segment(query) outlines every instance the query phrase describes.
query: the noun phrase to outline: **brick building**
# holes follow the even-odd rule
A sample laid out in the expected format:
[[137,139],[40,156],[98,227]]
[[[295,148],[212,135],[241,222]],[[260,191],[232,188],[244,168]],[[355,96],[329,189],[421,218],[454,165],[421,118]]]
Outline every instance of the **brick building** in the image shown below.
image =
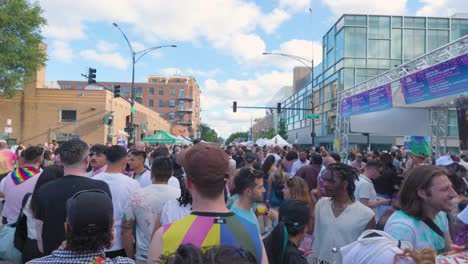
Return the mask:
[[[127,123],[127,116],[130,111],[130,106],[123,98],[113,98],[113,93],[106,90],[76,90],[50,89],[45,83],[45,69],[41,68],[29,83],[24,85],[23,90],[18,90],[13,98],[0,97],[0,126],[6,125],[8,119],[12,121],[12,132],[8,136],[12,144],[18,143],[29,144],[42,144],[53,140],[62,141],[78,138],[93,144],[98,143],[102,144],[111,141],[116,144],[118,139],[126,139],[127,134],[123,131]],[[157,130],[170,130],[170,124],[151,109],[139,104],[135,104],[136,112],[134,120],[137,141],[142,137],[151,135]]]
[[[200,89],[196,81],[193,77],[174,76],[175,77],[155,76],[148,76],[147,83],[135,83],[135,101],[157,112],[160,116],[171,124],[170,132],[177,136],[181,135],[195,138],[198,127],[200,123]],[[81,81],[71,81],[59,80],[57,82],[61,90],[80,90],[84,89],[88,86],[87,82]],[[121,89],[121,97],[130,98],[131,94],[131,83],[127,82],[99,82],[111,91],[115,85],[120,85]]]
[[256,119],[254,124],[252,128],[253,139],[258,139],[271,128],[275,128],[274,125],[273,114],[267,114],[262,118]]

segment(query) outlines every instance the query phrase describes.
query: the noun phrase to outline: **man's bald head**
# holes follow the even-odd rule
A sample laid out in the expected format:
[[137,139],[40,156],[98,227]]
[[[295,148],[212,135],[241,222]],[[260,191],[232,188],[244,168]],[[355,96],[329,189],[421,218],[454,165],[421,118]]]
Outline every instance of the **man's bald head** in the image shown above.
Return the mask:
[[135,150],[145,151],[145,148],[146,146],[144,142],[137,142],[135,145]]
[[328,156],[324,158],[323,159],[323,163],[325,167],[327,167],[331,164],[336,163],[335,159],[331,158],[333,157]]

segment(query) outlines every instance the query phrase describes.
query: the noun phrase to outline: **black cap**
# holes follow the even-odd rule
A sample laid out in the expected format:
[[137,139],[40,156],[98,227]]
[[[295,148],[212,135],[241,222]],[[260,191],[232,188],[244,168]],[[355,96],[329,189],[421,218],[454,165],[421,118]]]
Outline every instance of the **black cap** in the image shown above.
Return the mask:
[[305,202],[297,200],[285,200],[279,209],[279,220],[283,222],[286,226],[293,227],[299,227],[304,226],[308,224],[310,219],[310,210],[308,206]]
[[256,157],[257,158],[256,154],[255,154],[252,152],[246,152],[245,156],[245,160],[248,162],[252,162],[255,161]]
[[112,227],[113,221],[113,207],[112,200],[107,193],[101,190],[85,190],[77,193],[67,200],[66,209],[67,224],[74,233],[78,233],[85,228],[91,228],[97,230],[101,230],[105,231]]

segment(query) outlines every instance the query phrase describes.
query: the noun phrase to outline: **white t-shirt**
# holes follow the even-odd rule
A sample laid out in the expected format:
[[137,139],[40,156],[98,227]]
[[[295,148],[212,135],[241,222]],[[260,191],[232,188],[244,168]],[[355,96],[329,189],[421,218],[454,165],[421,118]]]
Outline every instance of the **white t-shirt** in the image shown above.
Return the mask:
[[[333,263],[336,259],[337,263],[342,263],[341,256],[339,249],[344,246],[356,241],[365,229],[370,220],[374,217],[374,213],[368,207],[357,201],[347,206],[338,217],[334,216],[331,206],[331,198],[325,197],[319,200],[316,205],[314,211],[315,215],[314,236],[315,238],[313,244],[314,252],[308,256],[308,263],[319,263],[323,261],[326,263]],[[337,249],[336,254],[332,253],[333,248]]]
[[163,225],[169,224],[181,219],[191,213],[192,209],[192,207],[190,204],[183,206],[180,205],[178,200],[168,200],[164,205],[161,214],[160,222],[162,226]]
[[[151,173],[151,171],[149,170],[145,170],[144,172],[139,175],[137,175],[135,179],[137,180],[142,188],[146,187],[152,184]],[[178,179],[173,176],[171,176],[168,181],[168,185],[175,187],[180,189],[180,184]]]
[[151,236],[157,216],[162,210],[164,203],[171,200],[175,200],[180,197],[180,189],[166,184],[152,184],[146,187],[136,190],[132,195],[125,208],[124,212],[123,219],[127,221],[133,221],[136,225],[136,259],[139,260],[146,261],[148,254],[149,245],[151,240]]
[[[377,195],[374,186],[372,182],[369,178],[364,175],[360,174],[362,175],[359,175],[359,180],[355,181],[356,188],[354,192],[355,199],[356,201],[360,201],[360,199],[369,199],[369,202],[376,202],[377,200]],[[371,208],[377,216],[377,207],[373,207],[375,208]]]
[[[431,229],[431,228],[422,221],[408,215],[399,209],[391,215],[386,224],[384,230],[396,239],[407,241],[411,243],[415,249],[431,248],[439,252],[443,251],[445,247],[445,240]],[[445,212],[439,212],[433,222],[439,227],[442,232],[447,233],[449,225],[447,215]]]
[[137,181],[121,173],[113,173],[103,172],[93,177],[92,179],[97,180],[101,180],[107,183],[111,192],[114,211],[114,226],[116,233],[115,242],[112,248],[106,251],[114,251],[123,249],[122,239],[121,234],[121,226],[122,218],[125,207],[133,192],[140,188],[140,186]]

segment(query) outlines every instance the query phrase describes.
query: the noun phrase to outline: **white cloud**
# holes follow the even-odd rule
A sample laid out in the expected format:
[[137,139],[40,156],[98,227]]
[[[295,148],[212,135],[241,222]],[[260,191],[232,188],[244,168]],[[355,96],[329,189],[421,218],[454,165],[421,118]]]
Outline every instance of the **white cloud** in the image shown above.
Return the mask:
[[290,18],[290,15],[283,10],[276,8],[269,14],[263,17],[263,18],[260,22],[260,24],[264,31],[269,34],[273,33],[283,22]]
[[345,13],[348,14],[358,13],[371,14],[397,14],[401,15],[406,13],[406,8],[407,0],[380,1],[372,0],[336,0],[332,1],[328,0],[321,0],[322,3],[330,8],[333,13],[337,16],[340,16]]
[[221,69],[215,69],[206,71],[202,70],[189,68],[185,70],[183,70],[179,68],[165,68],[160,70],[159,69],[160,74],[170,76],[177,76],[175,75],[184,76],[193,76],[197,78],[201,77],[202,78],[212,78],[216,76],[217,74],[221,73]]
[[74,57],[72,48],[71,48],[67,42],[61,41],[54,41],[53,40],[52,45],[51,57],[58,60],[59,61],[67,63],[71,62],[73,58]]
[[103,40],[99,40],[96,46],[99,51],[104,53],[108,53],[113,51],[117,46],[117,44],[108,42]]
[[282,87],[292,84],[292,72],[288,71],[284,72],[273,71],[265,74],[255,74],[254,78],[242,80],[234,79],[229,79],[223,82],[219,82],[213,79],[206,80],[202,85],[201,106],[203,110],[202,115],[202,119],[224,137],[228,136],[232,132],[247,130],[250,125],[250,113],[252,113],[254,118],[264,116],[266,110],[239,109],[237,113],[232,113],[232,102],[237,101],[239,106],[265,106],[266,102]]
[[279,0],[279,7],[282,8],[289,9],[295,12],[299,12],[303,11],[304,12],[308,10],[308,9],[311,5],[311,1],[309,0]]
[[[281,0],[279,4],[281,8],[265,13],[254,3],[243,0],[207,0],[185,1],[149,0],[130,1],[96,0],[67,1],[57,0],[40,0],[49,24],[43,29],[46,37],[64,41],[68,41],[87,38],[86,25],[91,22],[93,23],[104,22],[101,27],[108,26],[106,30],[112,33],[116,41],[123,41],[121,34],[111,23],[116,21],[130,39],[140,38],[146,45],[135,45],[135,50],[140,50],[136,47],[152,46],[163,43],[172,42],[183,42],[188,41],[194,43],[202,41],[210,43],[217,49],[236,58],[240,63],[249,64],[248,60],[255,59],[265,46],[264,41],[255,33],[258,27],[271,34],[294,12],[308,6],[308,1],[300,0]],[[154,57],[159,57],[159,53],[150,53]],[[91,16],[89,10],[89,6],[94,8]],[[112,13],[108,8],[112,6]],[[236,44],[230,44],[231,40]]]
[[116,52],[104,52],[100,49],[98,53],[96,50],[89,49],[80,52],[80,56],[89,61],[94,62],[121,70],[125,70],[127,68],[128,62],[120,53]]
[[466,1],[462,0],[418,0],[424,6],[417,10],[416,15],[419,16],[450,16],[456,13],[466,9]]
[[[322,47],[321,43],[304,40],[293,39],[291,40],[280,44],[279,49],[268,51],[274,53],[281,53],[285,54],[292,55],[304,58],[309,61],[313,59],[314,61],[314,67],[321,63],[322,59]],[[305,65],[301,63],[297,60],[276,55],[262,56],[263,61],[259,62],[266,65],[273,65],[278,68],[285,71],[291,71],[294,67],[299,66],[311,66],[307,61],[304,61]]]

